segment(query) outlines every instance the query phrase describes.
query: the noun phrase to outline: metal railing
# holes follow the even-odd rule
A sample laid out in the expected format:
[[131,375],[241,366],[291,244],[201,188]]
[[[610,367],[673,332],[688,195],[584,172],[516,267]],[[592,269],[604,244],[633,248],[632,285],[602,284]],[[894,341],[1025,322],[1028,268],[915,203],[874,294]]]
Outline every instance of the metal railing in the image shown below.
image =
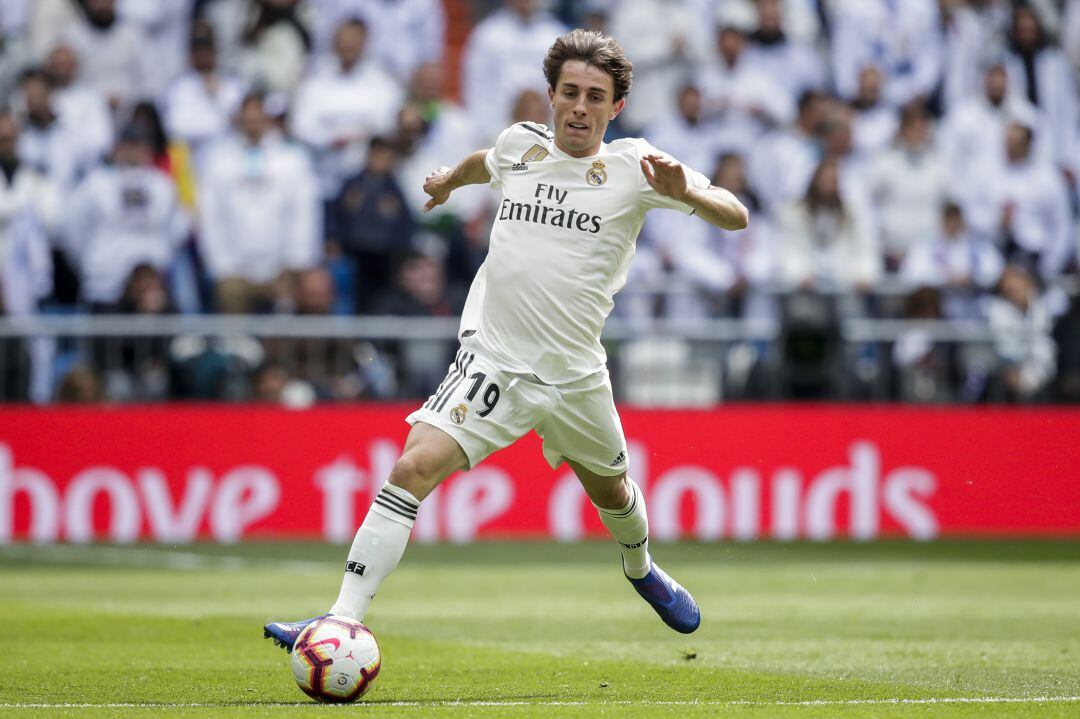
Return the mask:
[[[298,338],[324,338],[386,340],[456,340],[459,318],[428,318],[384,316],[214,315],[40,315],[16,319],[0,317],[0,337],[131,337],[176,336],[185,334]],[[605,328],[603,338],[614,340],[630,339],[646,334],[679,336],[689,339],[733,341],[776,338],[776,322],[723,318],[690,321],[674,319],[634,320],[611,318]]]
[[[425,396],[441,381],[457,343],[458,318],[183,315],[157,316],[98,315],[45,315],[18,319],[0,318],[0,396],[5,401],[91,400],[95,395],[64,392],[71,377],[79,368],[101,382],[99,397],[115,401],[154,401],[184,399],[240,401],[275,398],[280,385],[306,385],[307,390],[289,395],[299,404],[316,401],[411,399]],[[776,320],[724,318],[697,320],[661,319],[610,319],[603,335],[618,400],[645,405],[704,406],[728,400],[803,397],[882,400],[919,398],[898,393],[892,346],[915,332],[926,341],[949,349],[943,354],[966,367],[947,367],[944,375],[964,374],[972,363],[992,371],[994,338],[987,324],[973,321],[919,321],[855,318],[840,319],[831,345],[814,346],[806,353],[807,337],[792,334]],[[921,399],[966,399],[952,388]],[[277,375],[266,378],[270,366]]]

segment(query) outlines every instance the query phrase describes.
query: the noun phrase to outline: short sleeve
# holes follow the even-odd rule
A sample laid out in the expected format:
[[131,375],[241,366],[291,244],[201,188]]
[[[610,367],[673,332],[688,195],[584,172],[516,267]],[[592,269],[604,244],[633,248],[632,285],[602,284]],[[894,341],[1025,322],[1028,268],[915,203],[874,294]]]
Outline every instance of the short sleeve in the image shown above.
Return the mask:
[[[639,168],[642,206],[647,210],[652,209],[674,209],[691,215],[695,210],[690,205],[659,194],[649,184],[643,172]],[[683,164],[689,186],[706,191],[711,185],[710,179],[700,172]],[[648,154],[656,153],[671,157],[655,148],[643,140],[639,145],[638,160]]]
[[490,185],[497,188],[502,183],[500,158],[503,156],[506,143],[509,136],[514,126],[510,126],[501,132],[494,145],[487,153],[485,157],[485,166],[491,176]]

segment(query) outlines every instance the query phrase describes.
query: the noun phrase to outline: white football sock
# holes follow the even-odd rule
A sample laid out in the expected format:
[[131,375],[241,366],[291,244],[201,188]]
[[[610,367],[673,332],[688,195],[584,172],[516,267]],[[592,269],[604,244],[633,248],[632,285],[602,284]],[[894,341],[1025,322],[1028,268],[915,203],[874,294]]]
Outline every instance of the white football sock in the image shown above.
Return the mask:
[[338,599],[330,609],[331,614],[342,615],[361,621],[382,581],[396,568],[406,548],[420,503],[411,493],[387,482],[376,496],[352,543]]
[[638,485],[628,476],[626,480],[631,495],[628,503],[624,508],[614,510],[597,507],[600,519],[620,546],[625,573],[632,578],[642,578],[649,572],[650,564],[648,549],[648,522],[644,497]]

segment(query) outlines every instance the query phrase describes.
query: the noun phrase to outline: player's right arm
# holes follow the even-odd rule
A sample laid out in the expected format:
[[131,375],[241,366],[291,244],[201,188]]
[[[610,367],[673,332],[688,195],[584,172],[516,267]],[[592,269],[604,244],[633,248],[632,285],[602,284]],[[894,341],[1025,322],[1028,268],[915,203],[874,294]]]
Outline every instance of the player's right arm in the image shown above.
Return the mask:
[[489,150],[483,149],[469,155],[453,169],[442,167],[435,169],[425,180],[423,190],[432,197],[424,206],[424,213],[428,212],[435,207],[446,202],[452,192],[460,187],[468,185],[490,183],[492,176],[485,163]]

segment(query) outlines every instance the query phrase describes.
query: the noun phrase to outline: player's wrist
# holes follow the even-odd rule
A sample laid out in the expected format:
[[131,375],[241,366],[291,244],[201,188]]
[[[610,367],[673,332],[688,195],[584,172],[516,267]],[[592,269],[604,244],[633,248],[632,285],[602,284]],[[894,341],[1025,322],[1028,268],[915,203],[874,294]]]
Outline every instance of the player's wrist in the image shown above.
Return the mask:
[[459,166],[446,175],[444,183],[444,190],[448,193],[452,192],[461,186],[461,168]]
[[673,199],[692,205],[700,201],[703,196],[699,189],[688,184],[673,194]]

